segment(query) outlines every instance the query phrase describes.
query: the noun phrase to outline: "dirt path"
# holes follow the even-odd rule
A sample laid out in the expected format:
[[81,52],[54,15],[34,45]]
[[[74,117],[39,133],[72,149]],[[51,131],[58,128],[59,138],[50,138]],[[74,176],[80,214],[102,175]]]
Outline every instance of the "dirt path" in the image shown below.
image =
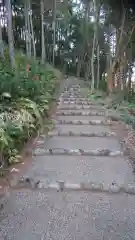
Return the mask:
[[6,199],[6,203],[1,210],[1,215],[0,234],[7,239],[24,240],[37,239],[81,239],[89,239],[94,240],[103,239],[108,240],[131,239],[135,239],[135,192],[134,175],[129,161],[116,137],[116,133],[111,131],[111,121],[107,115],[106,111],[101,106],[93,105],[83,95],[81,91],[81,83],[75,79],[71,78],[65,82],[65,88],[59,99],[59,103],[56,114],[53,117],[55,124],[55,129],[49,132],[47,136],[43,135],[39,137],[36,142],[36,146],[33,150],[33,158],[32,165],[21,178],[17,187],[11,189],[10,196]]

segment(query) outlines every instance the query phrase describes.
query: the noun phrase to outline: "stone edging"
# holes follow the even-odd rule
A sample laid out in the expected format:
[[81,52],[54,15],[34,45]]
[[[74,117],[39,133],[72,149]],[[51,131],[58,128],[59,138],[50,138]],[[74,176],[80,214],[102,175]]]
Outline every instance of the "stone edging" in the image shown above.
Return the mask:
[[48,132],[47,136],[51,137],[56,136],[61,136],[65,137],[63,136],[67,137],[65,136],[69,137],[67,136],[78,137],[112,137],[116,136],[116,133],[114,132],[77,132],[69,131],[65,132],[57,131],[58,130],[54,131],[56,130]]
[[64,106],[60,105],[62,106],[59,105],[57,108],[57,109],[62,110],[74,110],[89,109],[95,109],[100,110],[100,112],[105,110],[106,109],[102,107],[102,108],[95,106],[95,107],[92,105],[77,105],[79,106],[75,105],[62,105]]
[[[72,101],[68,101],[62,100],[61,103],[71,105],[69,104],[73,105],[72,104],[87,105],[93,105],[93,106],[95,105],[91,102],[87,101],[78,101],[80,100]],[[58,101],[58,103],[59,103],[59,102]]]
[[54,120],[55,124],[64,124],[79,125],[100,125],[109,126],[107,125],[111,126],[112,124],[113,123],[109,120],[103,120],[105,121],[99,120]]
[[120,185],[115,182],[113,184],[113,182],[107,186],[104,185],[104,183],[89,182],[71,183],[66,182],[62,180],[59,180],[53,183],[51,183],[47,184],[46,181],[38,180],[34,181],[34,180],[27,177],[26,178],[22,177],[21,179],[20,177],[19,185],[20,187],[24,187],[36,189],[54,190],[61,191],[79,191],[77,190],[84,191],[88,191],[103,192],[115,194],[118,193],[124,193],[131,194],[135,195],[135,184],[128,184],[130,183]]
[[113,157],[122,156],[125,154],[121,151],[112,151],[108,149],[101,149],[91,150],[75,149],[53,148],[51,148],[47,149],[38,147],[32,150],[34,151],[32,152],[33,156],[37,156],[52,155],[61,155],[78,156],[108,156]]
[[108,115],[104,112],[100,112],[92,111],[94,112],[89,111],[85,112],[81,111],[79,112],[69,111],[65,111],[63,112],[59,111],[55,113],[57,114],[55,115],[60,116],[104,116]]

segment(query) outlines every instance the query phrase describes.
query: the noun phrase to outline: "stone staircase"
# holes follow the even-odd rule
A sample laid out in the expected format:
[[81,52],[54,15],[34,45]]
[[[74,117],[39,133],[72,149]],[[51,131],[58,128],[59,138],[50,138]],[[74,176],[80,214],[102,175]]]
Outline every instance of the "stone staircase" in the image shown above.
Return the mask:
[[135,192],[134,177],[132,172],[132,168],[118,140],[117,140],[115,132],[111,131],[112,122],[107,112],[103,107],[96,104],[87,99],[81,92],[81,85],[75,80],[68,82],[68,79],[65,83],[65,87],[60,96],[58,103],[57,111],[53,119],[56,128],[49,132],[47,136],[43,135],[36,141],[36,146],[33,150],[33,163],[32,168],[28,170],[26,174],[20,179],[19,184],[22,186],[30,186],[34,188],[63,190],[65,189],[72,190],[107,191],[117,193],[121,191],[134,194]]

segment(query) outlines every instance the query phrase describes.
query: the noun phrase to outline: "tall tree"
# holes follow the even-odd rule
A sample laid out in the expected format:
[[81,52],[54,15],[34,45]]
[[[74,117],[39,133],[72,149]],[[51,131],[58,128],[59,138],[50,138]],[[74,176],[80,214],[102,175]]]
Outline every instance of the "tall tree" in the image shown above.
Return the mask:
[[30,28],[29,19],[29,15],[28,2],[25,0],[24,1],[24,10],[25,24],[25,35],[26,49],[27,57],[30,58],[31,56],[31,39]]
[[45,43],[45,29],[44,24],[45,26],[44,19],[44,0],[41,0],[41,4],[40,2],[41,6],[41,37],[42,51],[41,57],[42,63],[43,65],[45,62],[46,58]]
[[3,43],[2,32],[1,19],[0,17],[0,57],[3,58],[4,58],[4,48]]
[[6,0],[6,4],[7,18],[7,22],[8,36],[9,52],[11,62],[11,66],[14,70],[15,66],[15,61],[14,50],[13,37],[12,22],[12,11],[11,2],[10,0]]
[[36,58],[36,54],[35,39],[33,27],[33,17],[32,19],[33,14],[31,4],[31,0],[27,0],[28,2],[28,6],[29,16],[28,14],[29,18],[29,20],[30,24],[29,22],[31,31],[31,37],[33,49],[33,54],[34,58]]
[[55,63],[55,51],[56,37],[56,0],[53,0],[53,20],[52,24],[53,28],[53,59],[52,62],[54,66]]

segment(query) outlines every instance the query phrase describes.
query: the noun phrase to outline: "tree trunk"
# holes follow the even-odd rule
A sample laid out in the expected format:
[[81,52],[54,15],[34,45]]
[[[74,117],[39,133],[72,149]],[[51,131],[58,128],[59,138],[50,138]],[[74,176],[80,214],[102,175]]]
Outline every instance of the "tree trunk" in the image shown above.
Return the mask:
[[31,30],[30,21],[29,10],[30,12],[29,5],[30,7],[29,2],[26,0],[25,1],[27,1],[27,11],[28,17],[27,22],[28,20],[28,33],[29,47],[29,57],[33,56],[32,55],[32,51],[31,38]]
[[54,0],[53,13],[53,24],[52,22],[53,30],[53,60],[52,61],[54,67],[55,64],[55,51],[56,37],[56,0]]
[[33,55],[36,60],[36,51],[35,42],[34,33],[33,26],[32,15],[31,8],[31,4],[30,0],[29,0],[28,5],[29,3],[29,16],[30,24],[31,32],[31,36],[33,48]]
[[[78,53],[79,53],[78,56],[77,74],[77,77],[80,77],[81,70],[83,69],[85,73],[85,61],[84,63],[85,59],[85,54],[86,46],[88,49],[89,41],[89,35],[88,37],[89,29],[89,19],[90,7],[90,3],[88,0],[85,5],[85,16],[83,20],[83,26],[82,39],[82,43],[78,45],[79,50]],[[86,75],[88,74],[83,74]]]
[[24,5],[24,9],[25,23],[25,36],[26,48],[26,52],[28,59],[30,56],[30,49],[29,45],[30,41],[29,36],[30,38],[28,28],[28,8],[26,0],[25,1]]
[[99,55],[100,53],[99,48],[99,44],[98,29],[99,20],[100,12],[100,8],[101,6],[99,1],[97,0],[93,0],[94,13],[95,19],[96,20],[94,26],[95,24],[94,29],[93,45],[92,50],[91,65],[92,81],[91,86],[91,90],[94,90],[95,85],[95,81],[94,66],[94,59],[95,47],[97,41],[97,61],[98,67],[97,71],[98,69],[97,74],[97,83],[99,86],[99,70],[100,72],[99,65]]
[[4,58],[4,49],[3,45],[2,32],[2,27],[0,22],[0,57],[3,58]]
[[108,93],[112,92],[114,85],[114,81],[116,75],[117,77],[117,81],[119,86],[119,81],[118,77],[120,71],[121,73],[120,66],[120,61],[121,55],[123,51],[123,43],[125,39],[125,36],[123,35],[124,29],[126,18],[126,11],[122,5],[122,10],[121,23],[120,32],[118,28],[116,31],[116,54],[115,59],[112,63],[109,70],[108,78],[107,83],[108,89]]
[[42,64],[44,64],[46,60],[45,43],[45,39],[44,35],[45,37],[44,24],[44,2],[45,1],[41,0],[41,39],[42,51],[41,58]]
[[97,50],[97,87],[96,85],[97,89],[99,88],[100,74],[100,50],[99,45],[98,43]]
[[92,50],[91,63],[91,75],[92,77],[91,88],[92,92],[94,89],[95,80],[94,71],[94,55],[95,49],[96,35],[96,34],[94,30],[93,44]]
[[6,4],[7,16],[7,24],[8,36],[9,52],[11,64],[12,69],[16,68],[15,67],[15,59],[14,48],[13,39],[12,24],[12,13],[11,2],[10,0],[6,0]]
[[90,61],[88,61],[88,63],[86,65],[85,78],[85,79],[88,83],[88,80],[90,84],[90,67],[91,69]]
[[132,77],[132,68],[130,63],[129,65],[129,69],[128,76],[129,74],[128,78],[128,82],[126,94],[127,94],[126,97],[127,95],[127,100],[128,100],[130,93],[131,89],[132,85],[131,87],[132,83],[131,79]]
[[82,65],[82,56],[78,56],[77,70],[77,77],[81,77],[80,76]]
[[99,80],[100,76],[100,62],[98,61],[100,61],[99,57],[100,59],[100,54],[99,39],[99,26],[100,12],[101,4],[99,0],[95,0],[95,8],[96,14],[95,12],[96,18],[96,24],[95,22],[96,27],[95,25],[96,29],[95,27],[96,34],[97,50],[96,54],[97,58],[97,81],[96,88],[98,89],[100,78]]

